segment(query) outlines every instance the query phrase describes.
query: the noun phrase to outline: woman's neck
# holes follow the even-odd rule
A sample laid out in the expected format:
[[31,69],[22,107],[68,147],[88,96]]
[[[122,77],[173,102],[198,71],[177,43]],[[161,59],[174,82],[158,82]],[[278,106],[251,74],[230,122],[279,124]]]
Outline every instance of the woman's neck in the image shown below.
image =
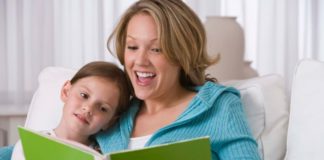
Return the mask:
[[196,93],[185,89],[177,90],[172,89],[169,94],[161,98],[150,99],[144,100],[142,106],[137,114],[133,130],[132,137],[144,136],[147,135],[152,134],[159,129],[168,125],[175,121],[180,114],[183,113],[193,98],[196,94]]
[[173,89],[173,90],[168,92],[168,94],[164,94],[164,95],[154,99],[150,99],[144,100],[143,109],[149,114],[153,114],[157,112],[159,112],[163,110],[166,110],[174,108],[182,107],[186,107],[187,105],[196,94],[195,92],[191,91],[181,87],[177,88],[179,89]]

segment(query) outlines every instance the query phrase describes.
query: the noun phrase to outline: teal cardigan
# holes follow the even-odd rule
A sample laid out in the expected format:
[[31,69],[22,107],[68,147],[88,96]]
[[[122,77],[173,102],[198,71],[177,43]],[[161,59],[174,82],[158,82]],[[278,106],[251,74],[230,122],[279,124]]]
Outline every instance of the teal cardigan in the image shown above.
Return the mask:
[[[160,129],[154,133],[145,146],[151,146],[183,140],[197,137],[206,136],[210,136],[212,157],[213,160],[222,159],[226,159],[233,160],[238,159],[243,160],[247,159],[252,160],[256,160],[260,159],[257,148],[257,144],[252,135],[247,123],[245,115],[242,106],[239,93],[236,89],[219,85],[211,82],[207,82],[202,86],[192,88],[197,92],[198,92],[184,112],[171,124]],[[131,104],[130,108],[112,128],[104,132],[99,133],[96,138],[103,152],[106,153],[127,149],[134,123],[134,119],[141,103],[139,99],[134,99]]]
[[0,147],[0,160],[10,160],[11,158],[12,153],[13,149],[13,146],[9,146],[5,147]]

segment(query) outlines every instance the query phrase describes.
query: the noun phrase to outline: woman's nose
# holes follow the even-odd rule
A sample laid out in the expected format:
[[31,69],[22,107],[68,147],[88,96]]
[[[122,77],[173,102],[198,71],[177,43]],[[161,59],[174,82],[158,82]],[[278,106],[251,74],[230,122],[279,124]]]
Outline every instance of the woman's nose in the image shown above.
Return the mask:
[[138,65],[147,65],[149,64],[148,53],[147,55],[147,50],[143,49],[144,50],[139,50],[137,54],[136,53],[135,64]]

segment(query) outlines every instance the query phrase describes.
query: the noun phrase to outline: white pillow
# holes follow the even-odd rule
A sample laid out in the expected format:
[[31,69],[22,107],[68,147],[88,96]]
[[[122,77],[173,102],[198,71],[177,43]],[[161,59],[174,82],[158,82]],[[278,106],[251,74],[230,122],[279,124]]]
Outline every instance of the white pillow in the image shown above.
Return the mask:
[[291,108],[290,115],[288,132],[287,149],[287,154],[286,159],[291,160],[324,160],[324,124],[323,126],[324,118],[324,62],[320,62],[311,60],[304,60],[299,63],[295,73],[292,86],[291,103]]
[[63,85],[66,81],[71,79],[76,72],[76,70],[69,69],[60,67],[48,67],[43,69],[39,75],[38,79],[39,85],[32,99],[28,113],[27,119],[26,120],[25,127],[31,128],[35,130],[51,130],[57,126],[61,117],[63,107],[63,103],[60,98],[60,92]]
[[[38,81],[39,85],[32,99],[29,109],[25,125],[25,127],[40,131],[47,130],[51,130],[55,128],[58,124],[62,115],[63,103],[60,98],[60,92],[63,85],[66,81],[71,79],[74,74],[75,74],[76,70],[69,69],[60,67],[47,67],[41,71],[38,77]],[[12,159],[25,159],[22,153],[23,153],[22,148],[21,141],[18,141],[15,145],[13,150]]]
[[274,75],[269,75],[245,80],[224,82],[224,84],[237,88],[240,92],[245,111],[247,115],[248,122],[252,130],[253,134],[256,139],[258,143],[259,150],[261,154],[262,159],[267,160],[281,160],[284,158],[286,149],[286,140],[288,120],[289,112],[287,98],[285,94],[284,81],[282,77],[278,75],[272,74]]

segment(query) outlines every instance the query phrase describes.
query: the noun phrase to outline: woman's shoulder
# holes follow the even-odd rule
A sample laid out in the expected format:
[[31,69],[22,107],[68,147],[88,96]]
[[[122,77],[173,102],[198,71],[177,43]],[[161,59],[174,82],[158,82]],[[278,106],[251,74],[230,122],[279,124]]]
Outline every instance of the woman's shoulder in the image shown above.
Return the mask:
[[208,81],[201,86],[198,86],[194,88],[198,93],[197,92],[197,96],[206,100],[210,101],[214,101],[215,99],[222,98],[228,98],[233,99],[240,98],[240,94],[238,90],[232,87],[226,86],[216,83]]

